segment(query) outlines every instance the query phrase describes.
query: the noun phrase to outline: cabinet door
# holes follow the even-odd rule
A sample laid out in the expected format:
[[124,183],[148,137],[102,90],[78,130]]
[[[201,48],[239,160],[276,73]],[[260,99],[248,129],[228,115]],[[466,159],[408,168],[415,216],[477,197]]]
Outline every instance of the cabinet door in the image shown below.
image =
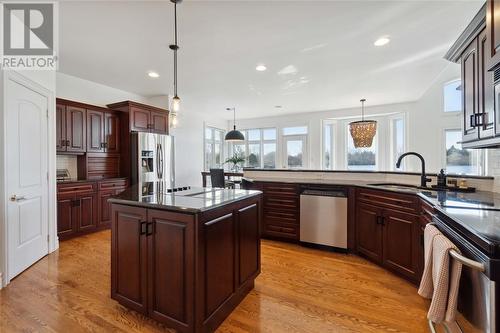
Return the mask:
[[75,203],[74,209],[74,213],[78,226],[78,231],[85,231],[95,229],[97,225],[97,209],[96,194],[89,194],[87,195],[82,195],[78,197]]
[[115,153],[120,153],[120,119],[119,114],[107,112],[105,115],[105,146],[106,152]]
[[168,134],[169,130],[168,123],[169,121],[168,116],[168,112],[159,112],[151,111],[151,118],[152,126],[151,130],[156,133],[164,134]]
[[69,142],[66,148],[68,152],[76,152],[80,153],[86,151],[86,110],[82,108],[79,108],[71,106],[66,106],[66,138]]
[[493,72],[489,71],[487,66],[488,56],[491,51],[491,46],[488,42],[486,32],[484,29],[478,37],[479,48],[478,77],[479,84],[478,87],[479,98],[478,102],[479,111],[482,115],[481,119],[484,126],[479,127],[479,135],[481,139],[494,136],[494,126],[495,122],[494,107],[494,95],[493,76]]
[[194,274],[194,221],[188,216],[162,211],[148,210],[148,221],[150,225],[148,229],[148,299],[149,317],[164,323],[182,332],[186,331],[191,326],[194,309],[192,300],[193,296]]
[[238,240],[239,270],[238,275],[239,281],[239,285],[241,285],[251,278],[255,277],[260,271],[260,254],[259,211],[257,203],[253,205],[237,210],[238,232]]
[[59,152],[66,151],[66,116],[65,118],[66,107],[63,105],[57,104],[56,107],[56,150]]
[[487,0],[486,29],[487,40],[488,39],[491,46],[491,50],[487,57],[488,63],[488,69],[492,69],[500,63],[500,1],[496,0]]
[[87,118],[87,152],[104,152],[105,148],[104,143],[105,143],[104,136],[104,127],[105,123],[104,118],[104,112],[100,111],[90,110],[86,110]]
[[413,281],[417,282],[420,277],[419,271],[420,265],[420,256],[419,251],[423,251],[420,242],[420,223],[419,216],[391,210],[384,210],[383,241],[383,265],[388,268],[399,273]]
[[363,203],[359,203],[356,215],[357,246],[358,251],[374,261],[378,263],[382,262],[382,209]]
[[101,225],[105,225],[111,222],[111,205],[108,201],[108,199],[114,195],[115,195],[116,191],[114,190],[109,190],[105,191],[100,191],[98,197],[98,220],[97,222],[99,226]]
[[67,195],[65,196],[58,196],[57,207],[57,228],[58,236],[63,238],[67,237],[76,232],[76,224],[73,217],[72,211],[74,200],[74,195]]
[[476,140],[479,138],[477,129],[474,124],[474,117],[478,110],[478,41],[476,38],[464,52],[461,59],[462,77],[462,96],[463,118],[463,141],[469,141]]
[[111,295],[113,299],[117,300],[124,305],[138,312],[145,314],[147,313],[147,239],[145,233],[145,226],[147,222],[147,211],[143,208],[118,205],[112,205],[112,242],[111,247],[112,265],[111,269],[112,281]]
[[151,116],[150,111],[144,110],[139,108],[131,107],[130,110],[130,122],[131,130],[134,131],[140,131],[145,132],[150,131],[151,123]]

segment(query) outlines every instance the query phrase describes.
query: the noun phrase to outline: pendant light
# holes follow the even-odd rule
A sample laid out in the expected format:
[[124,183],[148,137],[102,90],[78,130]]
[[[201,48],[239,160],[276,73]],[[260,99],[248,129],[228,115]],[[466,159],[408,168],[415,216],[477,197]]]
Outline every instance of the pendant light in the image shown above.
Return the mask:
[[354,144],[355,148],[361,148],[372,147],[373,139],[376,134],[377,126],[377,122],[373,120],[364,120],[364,104],[367,99],[361,99],[360,101],[362,104],[362,120],[360,121],[351,122],[349,125],[351,134]]
[[245,139],[244,135],[240,131],[236,130],[236,124],[235,107],[231,108],[226,108],[226,110],[231,111],[232,109],[234,117],[233,130],[229,131],[226,135],[225,137],[225,141],[234,142],[240,141],[244,141]]
[[171,111],[175,114],[179,111],[180,107],[180,99],[177,92],[178,83],[177,76],[177,54],[179,47],[178,43],[177,22],[177,4],[182,2],[182,0],[170,0],[174,5],[174,44],[168,46],[174,53],[174,96],[172,100]]

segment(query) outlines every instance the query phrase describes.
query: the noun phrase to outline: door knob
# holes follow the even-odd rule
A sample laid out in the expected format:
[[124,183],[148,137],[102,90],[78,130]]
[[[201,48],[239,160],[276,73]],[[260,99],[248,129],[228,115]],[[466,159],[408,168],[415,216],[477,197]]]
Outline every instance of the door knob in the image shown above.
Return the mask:
[[21,201],[26,199],[24,198],[26,197],[17,195],[13,195],[10,197],[10,201],[15,202]]

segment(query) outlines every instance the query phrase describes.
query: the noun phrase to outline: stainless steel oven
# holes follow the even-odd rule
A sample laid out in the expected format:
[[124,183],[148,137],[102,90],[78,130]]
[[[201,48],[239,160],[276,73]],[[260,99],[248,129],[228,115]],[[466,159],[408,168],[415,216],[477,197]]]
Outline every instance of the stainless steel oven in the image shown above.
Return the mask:
[[461,255],[454,253],[451,255],[457,260],[461,261],[463,265],[459,289],[458,310],[469,323],[468,324],[462,323],[458,317],[458,323],[462,330],[466,333],[470,331],[463,328],[472,325],[475,332],[496,333],[498,320],[497,307],[498,295],[497,282],[492,279],[491,259],[457,231],[453,229],[441,219],[435,215],[433,221],[437,228],[457,246],[461,250]]

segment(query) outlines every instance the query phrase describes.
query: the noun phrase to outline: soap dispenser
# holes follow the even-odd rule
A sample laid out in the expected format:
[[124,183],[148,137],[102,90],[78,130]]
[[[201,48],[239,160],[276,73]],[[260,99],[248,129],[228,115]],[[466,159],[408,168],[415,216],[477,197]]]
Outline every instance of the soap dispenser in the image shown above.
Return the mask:
[[437,188],[445,188],[447,183],[446,180],[447,177],[443,168],[442,170],[441,168],[440,172],[437,177]]

